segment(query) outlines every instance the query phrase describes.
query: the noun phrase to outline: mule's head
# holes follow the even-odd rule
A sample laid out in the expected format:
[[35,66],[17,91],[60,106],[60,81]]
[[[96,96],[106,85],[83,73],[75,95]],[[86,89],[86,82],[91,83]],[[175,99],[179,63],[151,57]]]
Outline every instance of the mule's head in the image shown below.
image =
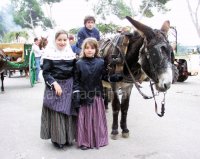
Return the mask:
[[152,28],[141,23],[127,16],[126,18],[133,24],[136,29],[140,32],[144,39],[143,44],[140,50],[139,58],[139,62],[144,72],[146,73],[149,78],[155,82],[156,89],[161,92],[163,92],[170,88],[170,87],[172,83],[172,69],[171,56],[173,51],[172,48],[169,43],[166,36],[169,28],[169,21],[166,21],[161,28],[161,30],[152,29]]
[[44,37],[41,37],[39,44],[39,48],[42,49],[46,48],[46,46],[48,43],[48,39]]

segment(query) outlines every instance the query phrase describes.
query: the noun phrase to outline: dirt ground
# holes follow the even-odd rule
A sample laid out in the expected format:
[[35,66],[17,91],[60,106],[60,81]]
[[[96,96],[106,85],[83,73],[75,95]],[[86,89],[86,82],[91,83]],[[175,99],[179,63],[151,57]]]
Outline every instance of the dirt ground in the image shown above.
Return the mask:
[[[17,76],[12,78],[5,77],[5,93],[0,95],[0,158],[3,159],[125,159],[129,158],[136,159],[200,159],[200,153],[199,149],[200,145],[200,89],[200,76],[190,76],[186,82],[173,84],[172,86],[166,95],[166,108],[165,115],[162,119],[156,115],[154,111],[154,100],[144,100],[134,87],[131,96],[130,106],[128,114],[128,127],[130,131],[130,136],[126,139],[119,136],[118,140],[109,139],[109,145],[101,148],[99,150],[93,149],[85,151],[77,149],[76,145],[59,150],[53,147],[50,140],[40,140],[40,123],[44,86],[44,82],[37,84],[32,89],[30,86],[29,79],[23,78],[18,78]],[[112,118],[112,111],[110,105],[107,115],[108,125],[110,134]],[[142,90],[148,94],[150,90],[148,82],[142,84]],[[162,99],[162,93],[157,99],[158,105],[160,111],[160,102]]]

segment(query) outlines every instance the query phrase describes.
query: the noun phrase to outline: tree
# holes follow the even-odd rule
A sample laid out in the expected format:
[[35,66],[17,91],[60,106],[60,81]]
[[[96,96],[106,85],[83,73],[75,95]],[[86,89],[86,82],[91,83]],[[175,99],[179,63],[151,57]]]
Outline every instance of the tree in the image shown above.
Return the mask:
[[[1,23],[0,24],[0,42],[3,36],[6,31],[6,27]],[[0,14],[0,20],[2,23],[3,19],[2,16]]]
[[[108,33],[116,33],[117,29],[118,29],[121,27],[112,23],[107,24],[103,23],[99,23],[97,24],[96,25],[100,32],[104,35]],[[69,33],[75,35],[77,34],[80,29],[80,27],[76,28],[73,28],[69,30]]]
[[39,4],[37,0],[12,0],[13,8],[14,12],[13,13],[14,21],[23,28],[29,28],[33,30],[33,33],[36,37],[35,29],[37,26],[41,26],[43,29],[47,29],[45,28],[48,27],[52,28],[52,26],[51,21],[47,18],[45,17],[40,4]]
[[18,38],[21,37],[22,37],[27,40],[29,37],[28,33],[25,31],[12,31],[14,32],[9,32],[4,35],[3,42],[7,43],[14,42],[18,42]]
[[[99,0],[94,4],[93,5],[93,11],[96,16],[100,16],[101,19],[106,20],[106,18],[107,18],[111,15],[115,15],[121,19],[123,19],[126,15],[131,16],[132,12],[131,13],[131,8],[127,5],[126,4],[123,0]],[[89,3],[89,0],[85,0],[88,1]]]
[[[156,8],[158,12],[164,12],[169,11],[165,6],[165,5],[169,0],[142,0],[140,5],[139,6],[138,11],[132,6],[136,5],[134,4],[135,0],[129,0],[129,5],[126,0],[126,2],[125,4],[125,0],[99,0],[94,4],[93,5],[93,10],[96,16],[101,16],[102,19],[106,19],[109,15],[115,15],[119,18],[122,19],[126,17],[124,16],[140,16],[140,20],[143,16],[150,17],[154,16],[153,11],[154,8]],[[89,2],[92,0],[87,0],[85,1]]]
[[3,24],[3,20],[2,11],[0,11],[0,23],[1,21],[0,26],[0,42],[2,38],[2,36],[3,36],[6,29],[6,28]]
[[21,27],[15,24],[15,22],[13,20],[13,15],[12,17],[13,11],[12,7],[8,4],[9,5],[1,6],[0,7],[0,40],[2,41],[3,38],[6,33],[10,31],[17,31],[21,30]]
[[72,34],[77,34],[80,28],[73,28],[69,30],[69,33]]
[[[153,11],[154,8],[158,9],[157,10],[157,12],[162,12],[164,13],[170,10],[166,8],[165,4],[171,0],[142,0],[142,5],[141,3],[139,11],[140,15],[140,20],[143,16],[148,17],[152,17],[154,16]],[[134,0],[129,0],[132,1]]]
[[92,6],[94,14],[97,19],[100,18],[100,20],[99,20],[101,24],[97,27],[99,28],[100,27],[102,29],[98,29],[102,32],[103,31],[104,33],[108,31],[108,30],[111,32],[116,31],[116,27],[114,27],[112,23],[113,17],[110,15],[114,15],[121,19],[121,20],[125,18],[125,16],[130,16],[135,17],[133,16],[138,16],[140,21],[143,16],[150,17],[154,16],[153,11],[156,8],[158,12],[164,12],[169,11],[165,6],[165,5],[169,0],[143,0],[140,2],[142,3],[138,5],[138,8],[135,7],[135,0],[96,0],[94,4],[93,2],[95,1],[91,0],[84,0],[89,3],[92,5]]
[[54,3],[58,3],[62,1],[63,0],[40,0],[43,5],[44,3],[47,13],[47,15],[50,21],[53,28],[56,26],[56,23],[54,19],[53,18],[52,8]]
[[99,29],[102,34],[112,33],[116,33],[116,31],[119,27],[119,26],[112,23],[106,24],[102,23],[98,23],[100,24],[97,24],[97,28]]
[[191,3],[195,4],[194,3],[194,1],[190,2],[190,0],[186,0],[188,7],[190,15],[191,18],[197,32],[199,39],[200,37],[200,19],[199,21],[200,12],[199,7],[200,9],[200,0],[197,0],[197,4],[196,4],[194,9],[192,9]]

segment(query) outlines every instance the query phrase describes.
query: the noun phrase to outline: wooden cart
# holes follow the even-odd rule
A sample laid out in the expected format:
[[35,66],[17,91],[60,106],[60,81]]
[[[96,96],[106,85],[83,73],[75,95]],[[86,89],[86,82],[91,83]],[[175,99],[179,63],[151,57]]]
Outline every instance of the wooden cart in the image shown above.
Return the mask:
[[31,44],[13,43],[12,44],[8,43],[1,43],[0,46],[0,50],[1,48],[6,56],[6,67],[5,69],[8,73],[9,71],[9,77],[11,77],[11,72],[14,70],[29,71],[29,73],[30,83],[32,87],[34,86],[36,78],[36,74],[35,59],[34,53],[30,50],[32,50],[32,46]]

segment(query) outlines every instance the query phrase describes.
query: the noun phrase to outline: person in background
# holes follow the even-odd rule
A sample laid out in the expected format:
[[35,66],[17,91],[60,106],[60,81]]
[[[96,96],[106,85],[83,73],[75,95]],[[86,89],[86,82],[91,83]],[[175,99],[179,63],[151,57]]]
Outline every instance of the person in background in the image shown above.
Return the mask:
[[39,47],[40,40],[39,38],[38,40],[37,36],[35,39],[34,37],[34,43],[32,47],[32,50],[35,56],[36,70],[36,83],[40,83],[41,82],[39,78],[40,66],[40,61],[42,53],[42,49],[41,51]]
[[71,100],[72,94],[73,80],[75,61],[75,55],[72,51],[68,39],[68,33],[64,30],[60,30],[55,34],[55,38],[53,40],[53,44],[48,44],[43,55],[43,74],[44,80],[46,85],[44,94],[42,111],[41,120],[41,128],[40,137],[43,139],[51,139],[53,145],[59,148],[63,148],[66,145],[72,145],[73,141],[75,138],[75,127],[76,113],[73,113],[71,109]]
[[100,40],[100,34],[99,30],[95,27],[95,18],[92,16],[86,16],[84,19],[84,27],[83,27],[78,31],[77,36],[77,41],[76,46],[75,53],[79,55],[81,51],[81,47],[84,40],[89,37],[93,37],[94,38],[98,41]]
[[76,44],[75,37],[73,35],[69,35],[69,42],[73,52],[75,53],[76,49]]
[[94,38],[86,38],[82,46],[82,51],[80,57],[80,59],[76,62],[76,66],[74,82],[73,91],[73,105],[74,109],[78,112],[77,127],[77,138],[76,136],[77,145],[80,149],[85,150],[96,147],[97,149],[102,146],[108,145],[108,132],[106,118],[104,102],[103,97],[103,91],[102,80],[104,73],[104,61],[99,55],[98,41]]

